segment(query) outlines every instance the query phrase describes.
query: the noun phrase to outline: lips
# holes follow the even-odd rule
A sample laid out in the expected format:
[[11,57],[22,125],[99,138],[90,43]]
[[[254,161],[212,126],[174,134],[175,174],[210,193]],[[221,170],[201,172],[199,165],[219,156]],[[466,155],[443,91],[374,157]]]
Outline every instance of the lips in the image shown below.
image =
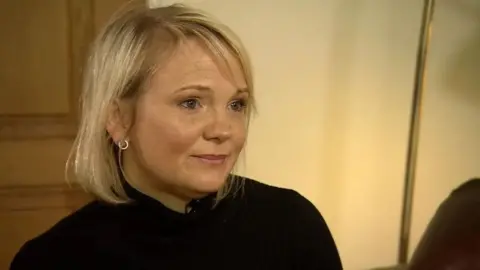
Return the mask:
[[227,156],[228,155],[222,155],[208,154],[206,155],[194,155],[195,158],[197,158],[203,162],[210,164],[221,164],[226,160]]

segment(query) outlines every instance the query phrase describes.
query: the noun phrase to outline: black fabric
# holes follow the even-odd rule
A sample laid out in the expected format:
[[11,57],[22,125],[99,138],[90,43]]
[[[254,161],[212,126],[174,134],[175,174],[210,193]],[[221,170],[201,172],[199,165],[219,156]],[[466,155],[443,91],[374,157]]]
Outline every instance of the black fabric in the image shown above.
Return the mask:
[[480,178],[474,178],[465,182],[454,190],[441,204],[427,227],[419,243],[412,256],[408,269],[411,270],[447,270],[451,269],[460,270],[480,270]]
[[269,186],[247,178],[243,194],[233,197],[228,197],[213,208],[214,194],[194,203],[193,207],[195,211],[185,214],[172,211],[157,201],[128,186],[127,192],[134,202],[124,205],[111,205],[96,201],[91,203],[57,223],[53,228],[26,243],[17,254],[11,264],[11,270],[36,269],[132,269],[139,270],[162,269],[174,270],[195,269],[228,269],[232,270],[261,269],[337,270],[342,268],[339,256],[333,239],[326,224],[314,205],[295,191]]

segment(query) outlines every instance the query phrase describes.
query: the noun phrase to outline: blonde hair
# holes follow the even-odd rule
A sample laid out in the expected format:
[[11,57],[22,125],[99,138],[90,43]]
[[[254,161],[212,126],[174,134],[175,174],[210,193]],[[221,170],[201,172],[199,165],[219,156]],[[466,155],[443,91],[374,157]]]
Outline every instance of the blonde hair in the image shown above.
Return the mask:
[[[116,146],[105,129],[110,106],[119,99],[135,98],[155,71],[159,60],[158,56],[170,53],[184,40],[193,38],[203,43],[216,58],[220,62],[231,68],[227,60],[227,55],[232,55],[238,60],[243,72],[251,98],[247,106],[247,128],[255,103],[253,97],[253,82],[251,66],[248,56],[240,39],[228,28],[203,11],[180,4],[176,4],[164,7],[149,8],[144,5],[128,8],[114,15],[100,33],[94,42],[84,72],[84,81],[81,97],[81,116],[79,129],[67,162],[66,175],[73,173],[75,182],[101,200],[112,203],[122,203],[130,201],[123,188],[120,165],[117,161]],[[242,187],[242,179],[230,178],[217,194],[217,201]]]

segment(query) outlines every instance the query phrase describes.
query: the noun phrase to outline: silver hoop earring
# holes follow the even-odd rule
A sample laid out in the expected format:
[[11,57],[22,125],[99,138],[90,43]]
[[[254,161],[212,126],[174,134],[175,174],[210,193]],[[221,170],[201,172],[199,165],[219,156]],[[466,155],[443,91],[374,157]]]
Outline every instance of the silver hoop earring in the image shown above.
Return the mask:
[[118,143],[117,141],[117,146],[118,146],[120,150],[124,151],[125,150],[129,147],[129,141],[125,139],[122,140],[121,139]]

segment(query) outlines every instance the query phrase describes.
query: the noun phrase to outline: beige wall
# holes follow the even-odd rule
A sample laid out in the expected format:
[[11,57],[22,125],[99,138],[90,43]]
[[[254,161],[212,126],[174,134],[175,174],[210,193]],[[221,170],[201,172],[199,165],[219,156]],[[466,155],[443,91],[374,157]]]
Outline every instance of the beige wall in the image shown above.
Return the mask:
[[[362,269],[393,264],[396,258],[409,113],[422,1],[415,0],[205,0],[185,0],[209,11],[231,26],[242,37],[252,56],[255,70],[259,115],[253,122],[243,170],[245,174],[270,184],[297,189],[316,204],[329,223],[339,247],[346,269]],[[475,13],[472,6],[460,7],[465,1],[438,0],[436,21],[431,52],[419,159],[418,182],[415,199],[412,247],[416,243],[437,206],[453,187],[469,177],[480,174],[480,97],[478,65],[471,60],[480,55],[479,12]],[[163,3],[179,2],[168,0]]]

